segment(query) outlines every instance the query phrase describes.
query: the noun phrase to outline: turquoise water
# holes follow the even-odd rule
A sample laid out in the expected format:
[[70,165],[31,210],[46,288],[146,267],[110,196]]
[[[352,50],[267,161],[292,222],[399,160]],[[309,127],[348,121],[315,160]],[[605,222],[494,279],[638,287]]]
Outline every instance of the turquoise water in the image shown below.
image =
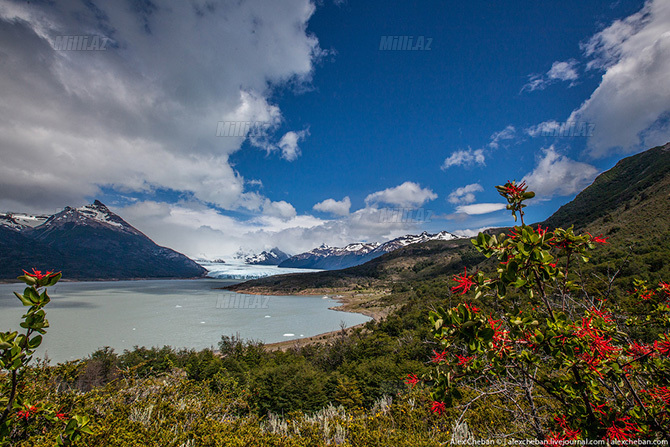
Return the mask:
[[[370,320],[365,315],[329,310],[338,303],[330,298],[307,296],[262,296],[244,295],[215,289],[238,282],[231,280],[203,279],[199,280],[156,280],[97,282],[62,282],[48,290],[52,300],[45,308],[50,325],[42,345],[37,352],[38,357],[48,356],[54,363],[85,357],[100,347],[109,346],[118,352],[138,346],[152,347],[169,345],[178,348],[202,348],[216,347],[222,335],[234,335],[270,343],[310,336],[339,329],[342,323],[348,327]],[[0,330],[19,330],[20,319],[25,309],[12,292],[24,290],[22,284],[0,284]]]

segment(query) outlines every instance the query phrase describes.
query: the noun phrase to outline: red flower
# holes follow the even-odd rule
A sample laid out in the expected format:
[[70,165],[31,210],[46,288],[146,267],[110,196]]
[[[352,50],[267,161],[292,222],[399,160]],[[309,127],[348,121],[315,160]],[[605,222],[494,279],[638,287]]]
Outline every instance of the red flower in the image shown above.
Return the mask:
[[465,268],[463,276],[456,276],[452,279],[458,283],[458,285],[451,288],[452,293],[457,293],[461,288],[460,295],[467,293],[476,283],[470,279],[467,275],[467,268]]
[[56,416],[59,420],[63,420],[63,421],[68,419],[68,418],[67,414],[63,413],[58,413],[57,411]]
[[463,303],[465,307],[469,310],[474,313],[478,313],[480,310],[480,309],[474,306],[467,303]]
[[564,416],[555,416],[555,420],[558,424],[564,431],[564,435],[562,436],[562,440],[576,440],[579,435],[581,434],[580,430],[576,429],[570,429]]
[[544,237],[546,235],[548,228],[549,227],[542,228],[541,225],[538,224],[537,233],[542,237]]
[[605,404],[596,405],[592,404],[592,408],[594,412],[598,413],[602,416],[607,416],[607,415],[603,408],[604,407],[607,405]]
[[38,271],[33,268],[33,273],[30,273],[24,270],[23,271],[26,276],[29,276],[37,279],[37,281],[50,276],[55,272],[51,271],[47,271],[44,275],[41,271]]
[[659,291],[664,293],[668,296],[670,297],[670,284],[662,282],[659,282],[659,286],[660,290]]
[[434,401],[432,404],[431,411],[441,416],[446,410],[446,406],[444,402]]
[[37,408],[38,407],[25,405],[25,409],[24,410],[20,410],[17,414],[19,418],[23,418],[26,420],[30,419],[29,418],[33,413],[37,412]]
[[459,360],[458,365],[465,366],[468,362],[474,358],[474,356],[467,357],[457,354],[456,356],[458,360]]
[[654,295],[656,293],[652,290],[646,290],[638,291],[636,288],[636,292],[639,293],[640,298],[641,298],[646,301],[647,300],[651,299]]
[[600,366],[601,360],[591,355],[589,355],[585,353],[582,354],[578,355],[578,358],[582,359],[592,371],[596,372],[601,378],[604,378],[603,374],[602,374],[598,368]]
[[637,358],[646,356],[653,353],[653,349],[649,345],[639,344],[636,342],[632,342],[629,348],[629,354],[632,356]]
[[590,236],[591,242],[601,244],[606,244],[608,243],[607,240],[609,237],[604,237],[604,239],[602,234],[599,236],[593,236],[589,233],[587,232],[586,234]]
[[505,194],[514,199],[518,199],[526,192],[527,186],[525,181],[518,184],[515,184],[509,181],[508,181],[504,187]]
[[627,416],[619,418],[613,422],[611,427],[607,428],[605,440],[612,440],[625,441],[631,439],[635,432],[641,431],[633,424],[628,422],[630,419],[630,417]]
[[656,341],[654,342],[654,346],[658,352],[664,355],[669,356],[670,356],[670,340],[668,336],[668,334],[664,334],[664,336],[662,336],[662,341]]
[[446,361],[446,351],[442,351],[442,353],[437,353],[437,351],[433,350],[433,353],[434,355],[431,360],[432,363],[439,363],[443,361]]
[[656,387],[651,390],[647,391],[648,390],[641,390],[646,393],[651,397],[658,400],[663,401],[666,405],[670,405],[670,388],[664,386],[662,387]]
[[510,232],[510,236],[508,236],[512,239],[515,239],[520,236],[518,233],[516,233],[514,229],[511,229]]
[[420,381],[416,375],[417,374],[408,374],[407,377],[406,381],[405,379],[405,384],[413,386],[412,387],[412,388]]
[[613,323],[613,321],[612,317],[608,312],[600,310],[594,307],[592,307],[589,311],[589,313],[597,316],[601,318],[608,323]]
[[501,320],[493,320],[489,315],[488,320],[490,328],[495,332],[492,338],[493,348],[498,351],[499,356],[502,357],[503,353],[510,350],[508,335],[508,331],[502,330],[502,324]]

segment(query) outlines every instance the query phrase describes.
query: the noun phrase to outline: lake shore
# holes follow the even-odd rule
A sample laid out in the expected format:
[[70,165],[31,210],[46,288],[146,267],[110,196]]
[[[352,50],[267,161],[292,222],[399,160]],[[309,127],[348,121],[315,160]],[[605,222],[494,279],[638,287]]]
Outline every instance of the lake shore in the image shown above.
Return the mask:
[[[394,310],[393,306],[382,305],[379,300],[389,292],[385,290],[375,290],[355,291],[343,289],[323,288],[325,289],[307,289],[297,292],[292,292],[291,295],[315,296],[326,296],[337,301],[340,305],[328,308],[336,311],[362,314],[371,318],[375,321],[379,321],[385,318]],[[366,322],[344,329],[322,333],[313,336],[273,343],[265,344],[265,348],[272,351],[277,350],[288,350],[314,344],[327,344],[339,337],[347,336],[357,329],[365,327]],[[238,288],[235,292],[244,294],[273,296],[282,295],[267,287],[250,287],[248,288]]]

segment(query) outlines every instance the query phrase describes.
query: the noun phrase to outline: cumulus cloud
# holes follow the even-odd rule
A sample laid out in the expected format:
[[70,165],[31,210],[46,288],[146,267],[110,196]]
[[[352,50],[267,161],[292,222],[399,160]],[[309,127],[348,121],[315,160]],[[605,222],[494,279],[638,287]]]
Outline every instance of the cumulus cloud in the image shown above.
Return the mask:
[[263,205],[262,210],[263,214],[267,216],[276,217],[281,219],[285,221],[293,218],[297,215],[295,208],[289,203],[285,201],[278,201],[274,202],[266,199]]
[[501,210],[506,208],[506,204],[496,203],[480,203],[478,204],[464,205],[456,207],[456,212],[459,213],[471,215],[477,215],[486,214]]
[[459,204],[469,204],[475,201],[475,195],[474,193],[483,191],[483,187],[479,183],[474,183],[458,188],[450,193],[448,200],[451,203],[456,205]]
[[622,153],[633,152],[665,143],[670,139],[670,83],[667,78],[670,71],[670,4],[665,0],[649,0],[639,12],[624,19],[616,21],[582,45],[585,55],[591,59],[587,68],[605,70],[600,84],[590,97],[570,115],[569,120],[594,123],[594,135],[588,139],[587,154],[595,158],[604,157],[616,152]]
[[408,181],[398,186],[373,193],[369,195],[365,198],[365,203],[369,205],[379,203],[383,203],[405,207],[415,207],[420,206],[428,201],[436,199],[438,195],[428,188],[422,188],[419,184]]
[[470,147],[466,150],[461,150],[454,152],[448,157],[444,161],[441,168],[442,170],[446,170],[451,167],[456,166],[461,166],[468,167],[476,164],[481,166],[485,165],[485,156],[482,149],[473,150]]
[[282,157],[288,161],[293,161],[298,158],[301,153],[298,143],[304,139],[309,134],[309,130],[304,130],[299,132],[291,131],[287,132],[280,140],[278,144],[281,151]]
[[494,149],[498,149],[500,144],[501,140],[509,140],[515,137],[516,130],[514,126],[508,125],[506,128],[491,135],[490,141],[488,145]]
[[342,201],[337,201],[331,198],[318,203],[314,205],[313,209],[317,211],[328,213],[339,216],[345,216],[349,214],[351,205],[351,201],[348,196],[341,200]]
[[559,81],[571,81],[570,86],[573,86],[575,81],[579,78],[577,68],[578,62],[573,59],[566,61],[555,61],[547,72],[546,74],[535,74],[529,75],[529,82],[522,87],[521,91],[528,91],[543,90],[549,85]]
[[553,146],[543,150],[543,154],[539,159],[536,166],[533,171],[525,175],[522,180],[526,182],[529,189],[535,192],[540,199],[548,199],[554,196],[568,196],[579,192],[591,183],[598,174],[598,170],[590,164],[575,161],[557,153]]
[[[101,187],[128,192],[149,192],[160,188],[178,191],[225,209],[260,209],[265,197],[246,190],[244,178],[230,166],[229,155],[239,150],[245,138],[264,140],[273,146],[273,132],[282,122],[281,110],[270,101],[274,85],[305,85],[310,82],[315,60],[323,55],[316,38],[305,30],[316,6],[308,0],[224,2],[156,2],[145,8],[129,7],[126,2],[66,1],[55,2],[4,2],[0,4],[0,41],[3,62],[0,66],[0,90],[4,93],[0,111],[0,206],[21,203],[46,207],[53,203],[77,203],[99,193]],[[60,35],[97,35],[111,39],[105,51],[62,51],[54,48]],[[299,154],[298,142],[305,134],[288,131],[279,143],[282,157],[294,160]],[[219,123],[268,123],[258,135],[245,131],[220,133]],[[35,160],[48,160],[48,173]]]

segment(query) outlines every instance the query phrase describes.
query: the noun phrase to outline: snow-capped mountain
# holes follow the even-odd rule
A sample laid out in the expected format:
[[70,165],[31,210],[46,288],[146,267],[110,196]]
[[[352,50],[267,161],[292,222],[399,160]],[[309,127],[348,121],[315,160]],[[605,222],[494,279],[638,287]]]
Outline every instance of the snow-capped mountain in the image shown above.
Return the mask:
[[25,214],[26,213],[0,213],[0,226],[13,229],[17,231],[20,231],[30,227],[34,227],[40,225],[46,221],[49,216]]
[[419,235],[405,235],[386,242],[382,244],[376,243],[353,243],[341,248],[324,245],[304,253],[296,255],[279,264],[280,267],[295,268],[306,268],[332,270],[340,269],[358,265],[407,245],[435,240],[445,240],[457,239],[455,235],[444,231],[434,234],[424,232]]
[[259,254],[248,256],[243,259],[246,264],[257,265],[278,265],[285,260],[290,258],[290,255],[287,254],[275,247],[269,251],[263,251]]
[[16,214],[0,216],[0,277],[9,278],[18,276],[23,268],[54,269],[62,271],[66,279],[108,279],[182,277],[199,277],[205,274],[206,270],[185,256],[171,249],[158,246],[150,239],[107,208],[97,200],[92,204],[77,208],[68,207],[51,216],[33,216],[32,222],[43,221],[34,227],[22,223],[29,218],[16,219]]
[[92,228],[107,229],[138,236],[147,237],[142,233],[133,227],[117,215],[109,210],[104,204],[97,200],[92,204],[77,208],[65,207],[62,211],[49,217],[44,223],[27,231],[38,235],[37,237],[42,238],[47,234],[56,229],[60,229],[67,225],[74,226],[83,225]]

